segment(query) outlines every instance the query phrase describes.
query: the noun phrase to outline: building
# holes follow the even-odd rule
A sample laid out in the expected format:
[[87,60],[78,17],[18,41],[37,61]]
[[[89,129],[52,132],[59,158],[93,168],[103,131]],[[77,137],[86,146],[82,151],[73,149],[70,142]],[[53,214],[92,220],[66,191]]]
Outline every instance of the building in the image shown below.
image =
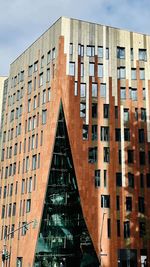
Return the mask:
[[2,112],[3,108],[2,105],[4,105],[5,101],[3,98],[5,98],[4,94],[5,96],[6,92],[5,94],[6,82],[7,77],[5,76],[0,76],[0,152],[1,150],[1,131],[2,117]]
[[0,250],[2,250],[3,266],[20,267],[64,266],[68,267],[89,266],[121,267],[128,266],[133,267],[150,266],[150,119],[150,36],[83,21],[62,17],[54,24],[11,64],[7,92],[6,104],[3,112],[4,116],[2,135],[3,144],[1,161]]

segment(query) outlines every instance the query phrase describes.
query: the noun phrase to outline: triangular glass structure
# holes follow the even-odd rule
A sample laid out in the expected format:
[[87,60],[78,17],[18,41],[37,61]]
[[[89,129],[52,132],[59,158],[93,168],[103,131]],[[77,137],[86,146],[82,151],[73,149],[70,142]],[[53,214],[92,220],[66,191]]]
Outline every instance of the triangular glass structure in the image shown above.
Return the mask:
[[40,231],[38,239],[35,257],[34,267],[44,267],[48,266],[53,267],[98,267],[99,263],[89,234],[85,223],[81,207],[75,173],[67,131],[64,114],[62,104],[60,110],[57,128],[54,148],[46,195]]

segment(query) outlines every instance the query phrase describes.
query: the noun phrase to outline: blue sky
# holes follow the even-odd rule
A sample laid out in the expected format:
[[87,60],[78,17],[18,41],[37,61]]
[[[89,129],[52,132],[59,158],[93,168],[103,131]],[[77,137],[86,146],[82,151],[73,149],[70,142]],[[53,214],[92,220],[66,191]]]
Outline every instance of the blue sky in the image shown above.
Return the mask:
[[150,34],[150,0],[84,0],[33,0],[2,0],[0,8],[1,12],[0,19],[0,75],[9,75],[9,64],[20,54],[36,39],[56,20],[61,16],[66,16],[99,23],[130,30]]

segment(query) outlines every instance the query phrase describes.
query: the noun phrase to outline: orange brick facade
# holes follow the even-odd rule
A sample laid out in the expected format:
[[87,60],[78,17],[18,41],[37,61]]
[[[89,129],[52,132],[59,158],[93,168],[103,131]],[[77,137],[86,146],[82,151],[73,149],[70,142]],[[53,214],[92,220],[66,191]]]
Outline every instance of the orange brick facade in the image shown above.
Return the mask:
[[[129,81],[125,78],[126,99],[121,100],[120,91],[122,86],[120,80],[117,81],[117,106],[113,91],[112,76],[108,78],[109,88],[109,100],[101,96],[101,80],[98,76],[98,56],[94,55],[91,60],[94,64],[94,77],[89,76],[89,100],[88,104],[89,122],[80,116],[80,102],[86,102],[86,98],[80,96],[81,68],[82,57],[78,54],[77,65],[78,73],[76,78],[66,74],[67,57],[65,52],[65,36],[59,36],[58,55],[50,64],[50,68],[53,72],[51,85],[47,82],[45,87],[37,87],[34,91],[33,86],[30,94],[27,93],[28,82],[32,79],[33,85],[36,76],[37,84],[41,71],[33,72],[32,77],[26,77],[22,84],[14,87],[8,92],[3,126],[2,130],[4,157],[1,162],[1,201],[0,210],[1,214],[0,233],[0,250],[3,250],[5,229],[7,225],[7,235],[11,230],[12,223],[15,230],[25,222],[30,222],[36,219],[38,224],[34,227],[32,223],[25,235],[18,231],[6,240],[6,247],[11,256],[5,261],[4,266],[16,267],[16,258],[23,258],[23,267],[34,266],[34,259],[43,210],[55,139],[60,105],[61,101],[63,106],[79,192],[83,215],[97,255],[102,266],[108,267],[127,266],[134,266],[131,259],[129,265],[120,265],[119,250],[137,250],[137,266],[142,267],[141,255],[146,256],[147,262],[146,266],[150,266],[150,188],[147,176],[150,172],[150,146],[147,140],[147,122],[141,119],[141,108],[145,108],[145,100],[142,93],[143,85],[140,76],[140,70],[139,61],[136,62],[137,80],[137,101],[131,101],[129,89]],[[22,104],[22,116],[9,123],[10,113],[12,109],[8,102],[9,95],[17,94],[17,89],[24,87],[24,93],[22,98],[19,102],[15,101],[13,105],[14,110]],[[121,143],[123,136],[117,142],[116,137],[116,129],[121,129],[122,118],[121,111],[122,107],[129,110],[129,120],[124,123],[124,128],[129,128],[130,140]],[[121,185],[116,184],[116,173],[122,173],[122,166],[119,162],[119,150],[121,150],[124,145],[124,166],[125,178]],[[17,124],[21,122],[21,134],[8,140],[8,133],[12,128],[16,129]],[[89,149],[93,147],[97,147],[97,160],[93,163],[89,163]],[[109,140],[102,140],[101,134],[102,126],[109,127]],[[27,130],[29,118],[36,116],[36,127],[32,126],[31,132]],[[16,162],[16,170],[13,175],[6,174],[6,168],[12,164],[12,169]],[[88,140],[83,140],[83,124],[88,125]],[[130,235],[125,237],[124,222],[130,222]],[[104,162],[104,147],[109,147],[109,162]],[[95,186],[95,170],[100,170],[100,184]],[[14,216],[9,213],[9,203],[16,203],[16,213],[14,210]],[[92,125],[97,125],[97,138],[92,141]],[[97,103],[97,116],[92,118],[92,103]],[[128,173],[134,174],[134,185],[130,186],[128,182]],[[139,151],[145,152],[145,164],[140,164]],[[92,82],[97,84],[97,97],[92,96]],[[139,129],[144,129],[144,141],[139,144]],[[108,208],[103,202],[102,195],[110,196]],[[139,197],[144,198],[144,210],[139,210]],[[34,171],[31,165],[34,155],[37,155],[37,164]],[[128,162],[128,150],[133,150],[133,162]],[[37,107],[33,109],[34,96],[38,98],[38,94],[40,99]],[[104,118],[104,107],[105,103],[109,109],[108,118]],[[140,235],[139,222],[144,222],[144,233]],[[46,124],[42,124],[42,113],[46,109]],[[32,135],[37,138],[36,145],[31,149]],[[6,157],[8,147],[12,147],[13,155]],[[131,205],[127,211],[127,197],[131,197]],[[144,185],[141,187],[140,174],[144,175]],[[31,200],[31,206],[28,213],[27,208],[27,200]],[[46,90],[46,100],[43,101],[42,89]],[[29,181],[32,176],[32,190],[28,190],[29,186]],[[39,50],[36,58],[39,62],[42,55]],[[31,98],[31,112],[28,111],[28,102]],[[148,93],[146,97],[150,96],[150,83],[148,80]],[[119,207],[117,211],[116,197],[119,196]],[[138,108],[138,120],[135,116],[135,108]],[[29,169],[25,171],[27,162],[29,156]],[[14,149],[16,142],[18,149],[14,156]],[[119,223],[120,233],[117,232],[117,219]],[[77,82],[77,95],[75,95],[75,82]],[[11,183],[13,186],[13,192],[11,196],[10,192]],[[22,188],[23,179],[25,180],[24,192]],[[104,169],[107,177],[104,183]],[[5,211],[2,217],[3,207],[5,205]],[[28,63],[24,72],[28,71]],[[6,141],[3,139],[6,131]]]

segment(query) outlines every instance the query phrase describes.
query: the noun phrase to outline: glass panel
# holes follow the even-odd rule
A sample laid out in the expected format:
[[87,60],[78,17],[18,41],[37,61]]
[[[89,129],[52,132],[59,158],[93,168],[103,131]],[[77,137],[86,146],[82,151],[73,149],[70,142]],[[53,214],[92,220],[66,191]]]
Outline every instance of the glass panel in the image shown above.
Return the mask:
[[83,217],[78,190],[73,163],[64,115],[63,110],[61,105],[60,111],[53,154],[52,162],[49,177],[43,213],[36,251],[34,267],[37,266],[66,266],[64,267],[91,266],[98,267],[99,265],[98,260]]

